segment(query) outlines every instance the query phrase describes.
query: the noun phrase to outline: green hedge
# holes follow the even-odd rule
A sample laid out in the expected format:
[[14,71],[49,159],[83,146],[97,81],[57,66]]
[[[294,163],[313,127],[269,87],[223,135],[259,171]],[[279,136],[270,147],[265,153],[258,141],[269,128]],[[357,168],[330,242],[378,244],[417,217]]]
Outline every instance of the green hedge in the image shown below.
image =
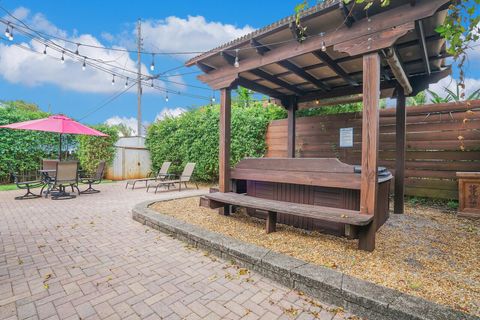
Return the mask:
[[115,127],[103,125],[90,126],[108,135],[108,137],[86,136],[78,136],[78,143],[77,156],[80,162],[80,166],[86,173],[91,174],[95,173],[97,167],[100,162],[104,160],[109,164],[113,161],[115,154],[115,148],[114,146],[119,137],[118,129]]
[[[151,153],[153,170],[157,170],[164,161],[172,161],[171,172],[181,173],[185,164],[192,161],[197,164],[194,175],[197,180],[212,182],[218,180],[219,126],[219,105],[214,106],[207,106],[187,112],[176,118],[170,117],[151,125],[147,131],[146,144]],[[245,157],[262,157],[266,150],[265,136],[268,124],[272,120],[286,118],[285,110],[277,106],[271,105],[265,106],[261,103],[255,103],[249,107],[232,106],[231,159],[231,165],[235,165],[240,160]]]
[[[0,182],[8,182],[10,178],[10,172],[21,172],[33,171],[38,170],[41,158],[48,158],[57,152],[58,140],[58,135],[50,133],[29,131],[4,129],[0,129]],[[4,125],[17,122],[37,119],[46,117],[50,114],[40,111],[36,105],[26,103],[22,101],[16,101],[14,102],[5,102],[0,104],[0,125]]]

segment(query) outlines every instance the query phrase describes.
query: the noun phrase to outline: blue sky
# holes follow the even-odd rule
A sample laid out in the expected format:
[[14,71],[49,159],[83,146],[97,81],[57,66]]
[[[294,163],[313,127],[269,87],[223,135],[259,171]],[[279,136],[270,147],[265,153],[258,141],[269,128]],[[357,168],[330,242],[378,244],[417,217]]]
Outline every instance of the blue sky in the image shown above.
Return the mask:
[[[133,3],[129,1],[4,1],[0,4],[33,27],[46,33],[58,35],[79,42],[96,43],[105,46],[119,46],[125,48],[133,48],[135,25],[137,18],[143,18],[145,35],[145,49],[156,51],[203,51],[270,23],[292,13],[294,5],[299,1],[180,1],[148,1]],[[136,88],[101,109],[96,110],[105,100],[123,88],[124,80],[117,79],[115,86],[111,86],[111,75],[91,70],[81,71],[81,63],[67,60],[64,65],[53,59],[27,52],[1,40],[0,45],[0,100],[10,100],[21,99],[39,104],[43,110],[65,114],[91,124],[107,121],[123,121],[134,124],[136,113]],[[146,88],[143,97],[143,119],[150,123],[163,111],[177,112],[181,108],[193,107],[208,103],[204,100],[170,94],[168,104],[163,93]],[[116,61],[119,66],[135,69],[135,55],[89,48],[88,56]],[[480,68],[475,67],[480,54],[479,50],[470,56],[470,62],[467,66],[468,89],[480,87]],[[183,56],[167,57],[155,57],[156,72],[163,71],[182,65],[187,57]],[[196,68],[183,68],[169,74],[168,80],[203,86],[193,75],[181,75]],[[211,97],[212,91],[185,87],[168,82],[158,83],[171,90]],[[43,47],[17,36],[13,42],[23,42],[38,51],[43,51]],[[143,60],[146,73],[151,60],[151,55],[145,55]],[[451,86],[451,79],[447,79],[436,87]],[[0,24],[3,33],[4,25]]]
[[[0,5],[21,18],[29,24],[48,32],[61,32],[69,38],[84,35],[91,35],[104,46],[119,45],[123,47],[133,46],[136,19],[140,18],[151,25],[164,28],[163,34],[176,31],[167,29],[176,21],[164,21],[168,17],[176,17],[185,23],[190,17],[204,17],[203,24],[215,23],[217,30],[215,35],[206,35],[205,40],[199,43],[198,51],[205,50],[290,14],[295,2],[243,1],[241,3],[229,1],[191,1],[178,2],[172,1],[150,1],[140,2],[136,5],[126,1],[0,1]],[[81,118],[93,110],[114,93],[78,88],[74,83],[88,80],[75,76],[69,77],[69,70],[77,65],[81,70],[81,63],[66,60],[65,65],[71,65],[64,71],[66,75],[58,75],[63,71],[33,66],[31,64],[43,65],[43,61],[29,60],[18,62],[12,62],[14,51],[9,55],[5,52],[0,57],[2,63],[10,64],[19,63],[18,69],[24,68],[23,75],[5,75],[9,70],[4,71],[0,79],[0,100],[21,99],[39,104],[42,109],[56,113],[64,113],[75,118]],[[171,95],[167,104],[163,94],[146,92],[143,96],[143,118],[150,123],[165,108],[174,109],[202,105],[208,101],[181,96]],[[98,123],[114,116],[129,118],[136,116],[136,91],[134,87],[131,91],[83,120],[88,123]],[[187,34],[175,44],[176,38],[173,33],[166,39],[169,43],[164,45],[161,39],[153,39],[154,29],[145,37],[145,48],[158,51],[169,51],[185,47],[189,50],[197,50],[188,45],[189,32],[194,37],[195,22],[181,29]],[[166,70],[181,65],[187,57],[163,57],[155,56],[156,71]],[[195,75],[186,75],[173,80],[204,86],[195,79]],[[187,88],[186,92],[208,97],[212,96],[212,91]],[[111,78],[107,73],[102,80],[100,76],[94,78],[110,86]],[[166,84],[168,89],[184,91],[185,87]],[[143,62],[149,67],[151,59],[151,55],[143,56]],[[116,83],[117,90],[122,90],[124,81],[118,79]],[[119,62],[123,65],[127,58],[120,53],[115,54],[120,57]],[[29,39],[16,36],[15,42],[28,42]],[[184,73],[197,70],[184,68],[177,73]],[[73,82],[67,86],[58,84],[65,81]],[[61,78],[57,80],[48,80],[49,71],[53,78]],[[136,62],[136,56],[132,54],[130,59]],[[6,46],[11,44],[3,41],[0,45]],[[2,35],[5,28],[2,23]],[[46,74],[39,76],[39,71]],[[36,73],[30,76],[27,72]],[[41,21],[35,16],[41,16]],[[18,52],[23,49],[15,48]]]

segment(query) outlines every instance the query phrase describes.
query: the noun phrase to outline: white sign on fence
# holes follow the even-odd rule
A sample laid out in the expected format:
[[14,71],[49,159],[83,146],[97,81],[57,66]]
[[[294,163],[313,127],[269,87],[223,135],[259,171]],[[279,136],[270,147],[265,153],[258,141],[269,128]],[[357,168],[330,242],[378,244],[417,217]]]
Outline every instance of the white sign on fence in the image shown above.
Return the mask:
[[353,128],[340,128],[340,147],[344,147],[345,148],[349,147],[353,147]]

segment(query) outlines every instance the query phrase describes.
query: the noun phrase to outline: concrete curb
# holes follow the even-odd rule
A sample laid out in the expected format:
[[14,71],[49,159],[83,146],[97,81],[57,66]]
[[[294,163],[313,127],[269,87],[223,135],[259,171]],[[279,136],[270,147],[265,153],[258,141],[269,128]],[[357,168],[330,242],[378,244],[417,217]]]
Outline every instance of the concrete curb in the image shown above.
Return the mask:
[[472,320],[480,318],[460,312],[438,304],[349,276],[337,271],[308,263],[279,253],[201,228],[176,219],[170,216],[160,214],[148,208],[152,204],[159,201],[147,201],[136,205],[132,211],[133,219],[152,228],[171,235],[198,248],[206,250],[226,260],[235,260],[238,264],[258,272],[290,288],[302,291],[324,302],[343,307],[354,314],[371,319],[383,320],[387,319],[398,320]]

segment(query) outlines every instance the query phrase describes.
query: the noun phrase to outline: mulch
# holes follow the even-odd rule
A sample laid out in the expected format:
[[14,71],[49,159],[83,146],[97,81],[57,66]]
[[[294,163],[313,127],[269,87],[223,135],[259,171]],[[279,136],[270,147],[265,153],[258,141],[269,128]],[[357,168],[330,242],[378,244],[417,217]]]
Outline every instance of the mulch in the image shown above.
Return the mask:
[[299,229],[284,225],[277,225],[277,232],[266,235],[264,231],[264,221],[249,217],[243,209],[228,217],[220,215],[215,210],[199,207],[199,197],[155,203],[152,207],[156,211],[225,235],[279,252],[312,263],[335,269],[347,274],[381,285],[407,293],[475,315],[480,316],[480,222],[460,218],[450,211],[437,207],[407,204],[405,215],[392,215],[385,225],[377,233],[376,250],[372,253],[357,250],[357,241]]

